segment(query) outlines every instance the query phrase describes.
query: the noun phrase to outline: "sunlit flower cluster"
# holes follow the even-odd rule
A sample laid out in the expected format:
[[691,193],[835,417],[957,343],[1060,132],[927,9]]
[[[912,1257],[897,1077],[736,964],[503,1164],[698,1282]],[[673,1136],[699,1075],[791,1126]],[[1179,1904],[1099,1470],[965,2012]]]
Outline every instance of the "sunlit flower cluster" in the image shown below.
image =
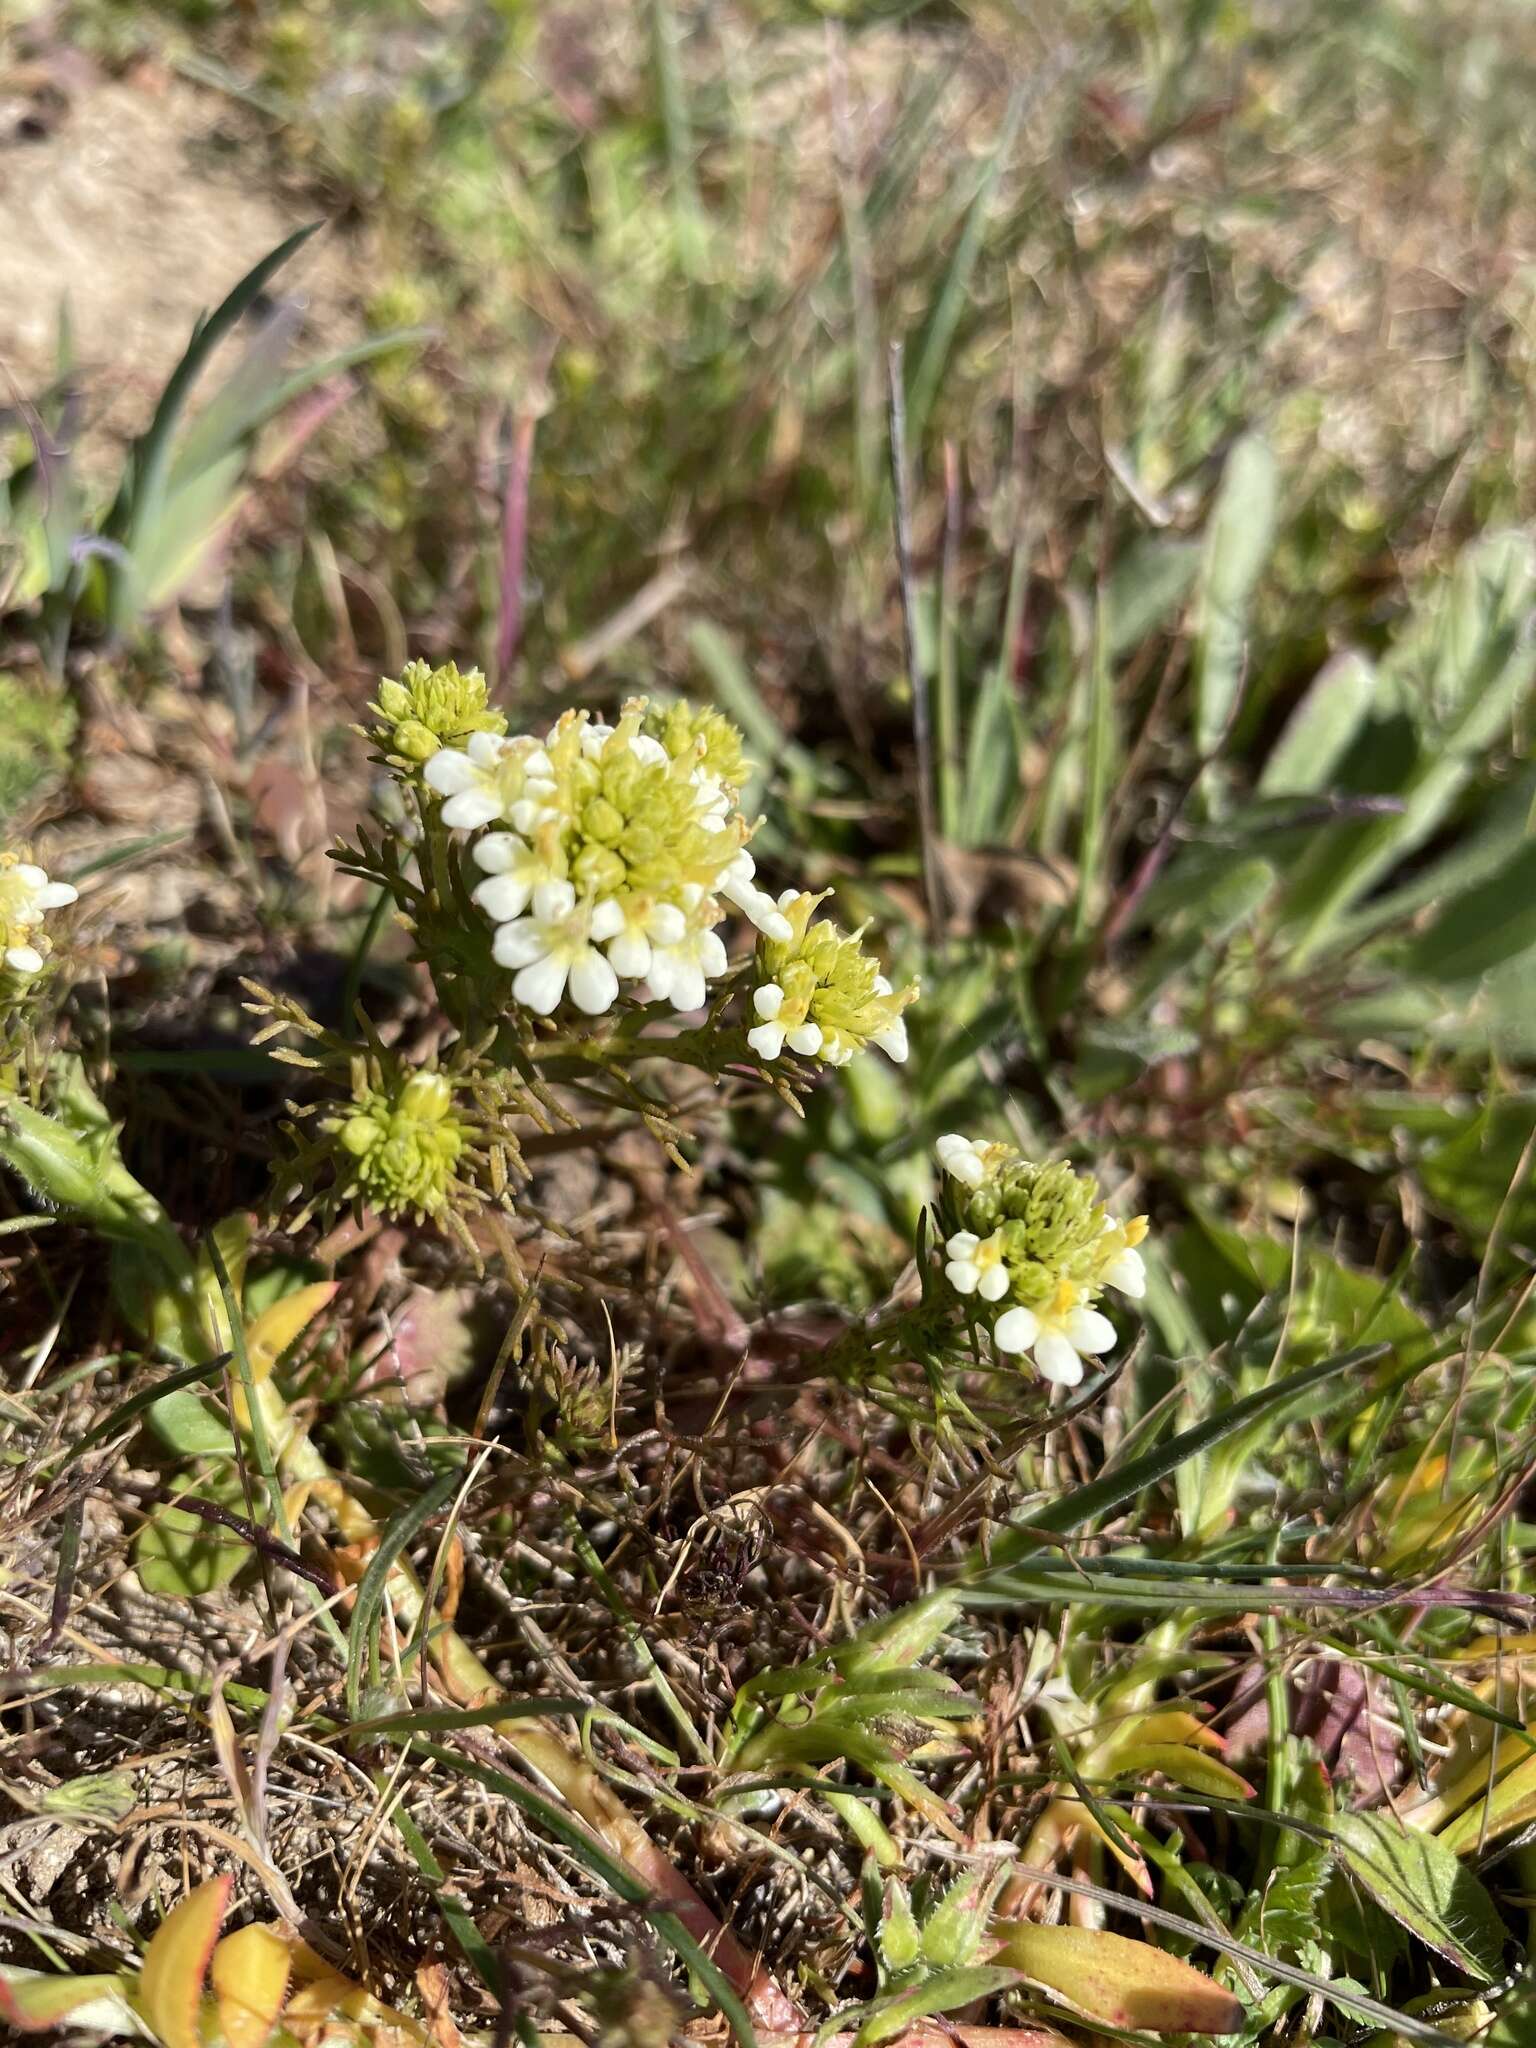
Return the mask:
[[751,996],[756,1022],[746,1035],[750,1046],[763,1060],[776,1060],[784,1050],[840,1067],[873,1043],[898,1063],[907,1059],[908,1043],[903,1011],[919,994],[914,982],[897,992],[862,945],[860,933],[846,934],[828,919],[812,920],[812,913],[825,897],[789,890],[779,898],[779,907],[789,927],[787,937],[765,936],[758,945],[758,967],[762,978]]
[[460,746],[444,746],[424,765],[423,780],[442,800],[441,821],[452,829],[478,834],[471,857],[483,876],[472,897],[494,926],[493,955],[513,975],[512,998],[537,1014],[550,1015],[566,997],[589,1016],[606,1012],[626,982],[686,1013],[704,1007],[709,982],[726,973],[727,956],[717,929],[734,905],[768,937],[790,939],[791,922],[757,883],[738,798],[746,773],[738,732],[719,714],[634,700],[611,726],[580,710],[565,713],[543,738],[477,731]]
[[1145,1216],[1117,1223],[1098,1199],[1097,1182],[1064,1163],[1040,1165],[1024,1160],[1014,1147],[947,1134],[935,1148],[948,1181],[942,1204],[947,1225],[945,1275],[953,1290],[993,1310],[992,1340],[999,1353],[1030,1356],[1044,1380],[1075,1386],[1083,1377],[1085,1359],[1108,1352],[1117,1340],[1113,1324],[1095,1305],[1106,1286],[1137,1300],[1145,1294],[1147,1276],[1139,1247],[1148,1230]]
[[44,869],[15,851],[0,852],[0,976],[27,979],[40,973],[53,946],[44,928],[47,912],[75,902],[79,893],[72,885],[50,880]]

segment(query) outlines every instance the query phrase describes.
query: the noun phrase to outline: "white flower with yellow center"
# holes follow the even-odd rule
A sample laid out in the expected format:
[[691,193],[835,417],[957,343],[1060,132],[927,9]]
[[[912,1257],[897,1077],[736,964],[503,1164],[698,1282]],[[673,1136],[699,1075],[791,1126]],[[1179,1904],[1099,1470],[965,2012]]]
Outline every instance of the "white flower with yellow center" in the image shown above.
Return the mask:
[[[1097,1276],[1101,1284],[1112,1287],[1132,1299],[1144,1299],[1147,1290],[1146,1269],[1142,1254],[1132,1245],[1122,1245],[1099,1267]],[[1122,1227],[1110,1225],[1106,1230],[1106,1236],[1116,1232],[1123,1237],[1124,1233]]]
[[703,1008],[707,1000],[707,982],[726,974],[729,957],[717,931],[699,922],[689,923],[680,938],[671,943],[652,943],[647,979],[653,999],[670,1002],[678,1011],[686,1013]]
[[569,988],[571,999],[585,1013],[596,1016],[607,1010],[618,995],[618,975],[598,948],[621,931],[624,919],[615,902],[579,900],[570,881],[552,881],[539,884],[533,893],[530,914],[498,926],[492,948],[497,963],[516,971],[512,987],[513,999],[540,1015],[551,1015]]
[[556,791],[548,755],[531,737],[508,738],[486,731],[472,733],[463,748],[443,747],[426,762],[421,773],[428,786],[446,799],[441,812],[443,823],[454,829],[474,830],[501,820],[523,835],[529,834],[547,811]]
[[1004,1239],[999,1230],[982,1239],[971,1231],[960,1231],[951,1236],[946,1245],[947,1262],[945,1272],[950,1284],[962,1295],[976,1294],[985,1301],[997,1301],[1009,1291],[1009,1277],[1004,1261]]
[[935,1153],[944,1172],[968,1188],[979,1188],[988,1176],[989,1169],[988,1154],[1000,1148],[977,1144],[961,1134],[952,1133],[941,1136],[935,1143]]
[[[42,931],[46,912],[75,902],[79,892],[70,884],[52,881],[42,867],[8,854],[0,856],[0,963],[13,974],[30,977],[43,970],[47,942]],[[35,942],[42,938],[42,948]]]
[[473,847],[473,859],[487,877],[471,891],[472,899],[497,926],[521,917],[541,883],[566,880],[560,869],[558,848],[552,854],[511,832],[486,833]]
[[1063,1281],[1052,1304],[1037,1311],[1023,1306],[1012,1307],[999,1316],[992,1335],[999,1352],[1030,1355],[1043,1380],[1071,1387],[1083,1379],[1085,1358],[1097,1356],[1112,1349],[1117,1337],[1113,1326],[1105,1315],[1081,1302],[1078,1289],[1069,1281]]
[[684,911],[675,905],[641,894],[630,894],[618,900],[623,926],[607,945],[607,957],[617,973],[624,979],[643,980],[650,976],[656,949],[666,950],[680,945],[687,933],[688,921]]

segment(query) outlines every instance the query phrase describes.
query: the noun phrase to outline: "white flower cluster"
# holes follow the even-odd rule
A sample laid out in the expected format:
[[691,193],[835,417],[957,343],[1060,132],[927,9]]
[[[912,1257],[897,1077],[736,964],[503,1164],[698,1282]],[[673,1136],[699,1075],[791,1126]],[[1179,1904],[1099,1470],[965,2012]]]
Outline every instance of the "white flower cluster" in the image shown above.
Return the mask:
[[956,1133],[936,1142],[938,1161],[956,1188],[945,1195],[944,1210],[955,1227],[945,1241],[945,1276],[957,1293],[997,1309],[991,1339],[1000,1354],[1030,1356],[1043,1379],[1068,1386],[1082,1381],[1085,1359],[1108,1352],[1117,1340],[1113,1324],[1093,1305],[1105,1286],[1139,1300],[1146,1292],[1145,1264],[1138,1248],[1148,1230],[1145,1216],[1118,1224],[1098,1201],[1095,1181],[1064,1164],[1035,1166],[1006,1144],[979,1144]]
[[444,799],[441,816],[449,828],[480,833],[471,856],[484,875],[472,897],[495,926],[493,956],[513,973],[513,999],[540,1015],[552,1014],[566,995],[585,1013],[598,1016],[613,1004],[622,983],[645,984],[651,998],[691,1012],[706,1004],[708,983],[726,972],[726,951],[716,929],[734,904],[770,939],[790,939],[791,923],[756,881],[738,796],[745,773],[737,732],[715,713],[657,712],[638,699],[610,726],[581,711],[567,712],[543,738],[479,731],[434,753],[420,772],[426,785]]
[[50,945],[43,929],[46,912],[75,902],[79,892],[71,885],[51,880],[43,868],[13,852],[0,853],[0,962],[10,974],[28,979],[42,971]]
[[787,1048],[797,1055],[840,1068],[871,1044],[899,1063],[909,1054],[904,1010],[918,995],[916,983],[897,992],[861,944],[861,933],[843,933],[830,919],[813,919],[812,913],[824,897],[788,890],[778,900],[785,924],[784,935],[767,934],[758,946],[758,966],[764,976],[751,997],[757,1022],[747,1033],[747,1043],[763,1060],[774,1061]]

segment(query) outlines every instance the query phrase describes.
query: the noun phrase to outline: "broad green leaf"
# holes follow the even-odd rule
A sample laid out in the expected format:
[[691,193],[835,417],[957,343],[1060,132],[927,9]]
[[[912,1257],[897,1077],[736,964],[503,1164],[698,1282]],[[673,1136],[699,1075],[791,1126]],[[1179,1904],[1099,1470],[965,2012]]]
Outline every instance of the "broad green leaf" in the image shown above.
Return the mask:
[[1504,1926],[1484,1886],[1443,1841],[1407,1828],[1390,1812],[1336,1813],[1330,1825],[1344,1867],[1386,1912],[1444,1957],[1481,1981],[1492,1981],[1500,1972],[1506,1939]]
[[1130,545],[1109,577],[1107,599],[1108,652],[1115,661],[1138,648],[1149,635],[1161,627],[1188,595],[1199,568],[1202,552],[1198,542],[1145,536]]
[[202,1399],[190,1388],[183,1388],[155,1402],[149,1412],[150,1425],[162,1442],[178,1456],[192,1458],[211,1456],[234,1458],[237,1444],[226,1425],[213,1414]]
[[1292,713],[1265,765],[1258,787],[1261,797],[1314,794],[1323,790],[1356,737],[1369,710],[1377,686],[1372,664],[1360,652],[1348,649],[1323,666]]
[[1232,2033],[1243,2027],[1243,2003],[1194,1967],[1147,1943],[1100,1930],[1064,1926],[1046,1927],[1024,1922],[996,1922],[993,1931],[1000,1938],[996,1957],[1062,1998],[1074,2011],[1113,2026],[1163,2032]]
[[[253,1557],[252,1547],[238,1531],[176,1505],[158,1508],[137,1535],[134,1554],[138,1574],[147,1591],[172,1598],[190,1598],[208,1594],[230,1583]],[[186,1474],[176,1490],[201,1497],[244,1517],[249,1516],[239,1471],[231,1466],[208,1480]]]
[[1408,974],[1444,984],[1475,980],[1536,947],[1536,842],[1527,842],[1489,879],[1446,902],[1426,928],[1416,936],[1404,955],[1403,966]]
[[1204,1750],[1182,1743],[1137,1743],[1115,1755],[1116,1775],[1143,1775],[1155,1771],[1172,1781],[1194,1790],[1229,1799],[1244,1800],[1253,1798],[1255,1789],[1234,1770]]
[[1414,735],[1414,752],[1390,790],[1400,801],[1400,811],[1321,833],[1287,882],[1296,964],[1309,962],[1335,942],[1339,925],[1397,863],[1426,843],[1438,830],[1493,745],[1514,719],[1536,676],[1536,651],[1525,632],[1536,590],[1536,554],[1526,534],[1493,536],[1464,552],[1435,613],[1436,629],[1402,650],[1389,671]]
[[1203,758],[1214,752],[1226,731],[1235,708],[1245,660],[1249,626],[1248,605],[1273,542],[1278,498],[1278,473],[1269,445],[1255,434],[1241,436],[1229,454],[1206,531],[1200,595],[1195,729],[1197,750]]

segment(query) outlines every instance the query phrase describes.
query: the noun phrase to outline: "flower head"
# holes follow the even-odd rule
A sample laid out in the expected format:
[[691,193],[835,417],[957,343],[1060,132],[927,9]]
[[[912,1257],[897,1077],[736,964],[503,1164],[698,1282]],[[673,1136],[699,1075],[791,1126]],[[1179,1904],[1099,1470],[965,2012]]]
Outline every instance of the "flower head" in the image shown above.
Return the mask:
[[734,903],[765,933],[788,939],[790,922],[756,882],[737,796],[747,774],[739,731],[718,712],[679,705],[663,709],[637,698],[610,725],[578,710],[565,713],[541,740],[479,732],[432,755],[422,774],[428,787],[445,798],[441,820],[452,829],[487,832],[471,851],[485,877],[471,894],[495,927],[494,957],[515,971],[513,998],[541,1014],[550,1013],[566,996],[591,1015],[610,1007],[622,983],[647,984],[651,996],[689,1011],[705,1005],[708,983],[727,971],[726,949],[716,930]]
[[420,659],[406,664],[398,679],[382,679],[377,699],[368,706],[379,721],[371,734],[388,758],[414,767],[428,761],[445,745],[462,745],[473,733],[505,734],[506,718],[489,707],[485,677],[477,669],[462,674],[452,661],[435,669]]
[[919,994],[915,982],[896,992],[863,946],[861,933],[846,934],[829,919],[812,921],[812,913],[825,896],[787,891],[777,905],[789,928],[787,938],[765,937],[758,948],[759,983],[751,999],[757,1022],[747,1033],[748,1044],[766,1061],[778,1058],[786,1046],[794,1053],[839,1067],[873,1043],[898,1062],[906,1059],[908,1047],[903,1011]]
[[79,892],[71,885],[50,880],[45,870],[16,851],[0,852],[0,974],[25,980],[41,972],[52,945],[43,927],[47,912],[75,902]]
[[319,1129],[334,1140],[343,1197],[371,1205],[389,1218],[408,1214],[433,1218],[443,1209],[455,1185],[456,1169],[470,1137],[455,1108],[453,1090],[447,1077],[436,1071],[418,1071],[381,1077],[378,1085],[364,1085],[356,1094],[348,1114],[323,1120]]
[[618,974],[597,948],[622,930],[622,914],[612,898],[595,904],[590,897],[578,899],[570,881],[543,882],[534,890],[530,913],[498,928],[493,943],[494,956],[500,965],[515,970],[513,998],[538,1015],[550,1015],[568,990],[577,1007],[590,1015],[602,1014],[618,994]]
[[1116,1223],[1098,1199],[1097,1182],[1063,1162],[1042,1165],[1025,1160],[1008,1144],[977,1144],[957,1133],[938,1140],[937,1155],[951,1183],[941,1206],[954,1227],[946,1241],[946,1277],[956,1292],[997,1306],[991,1338],[1002,1355],[1030,1355],[1042,1378],[1071,1386],[1082,1379],[1084,1359],[1110,1350],[1116,1339],[1115,1328],[1095,1305],[1106,1286],[1138,1300],[1145,1292],[1145,1268],[1138,1247],[1147,1233],[1146,1217]]

